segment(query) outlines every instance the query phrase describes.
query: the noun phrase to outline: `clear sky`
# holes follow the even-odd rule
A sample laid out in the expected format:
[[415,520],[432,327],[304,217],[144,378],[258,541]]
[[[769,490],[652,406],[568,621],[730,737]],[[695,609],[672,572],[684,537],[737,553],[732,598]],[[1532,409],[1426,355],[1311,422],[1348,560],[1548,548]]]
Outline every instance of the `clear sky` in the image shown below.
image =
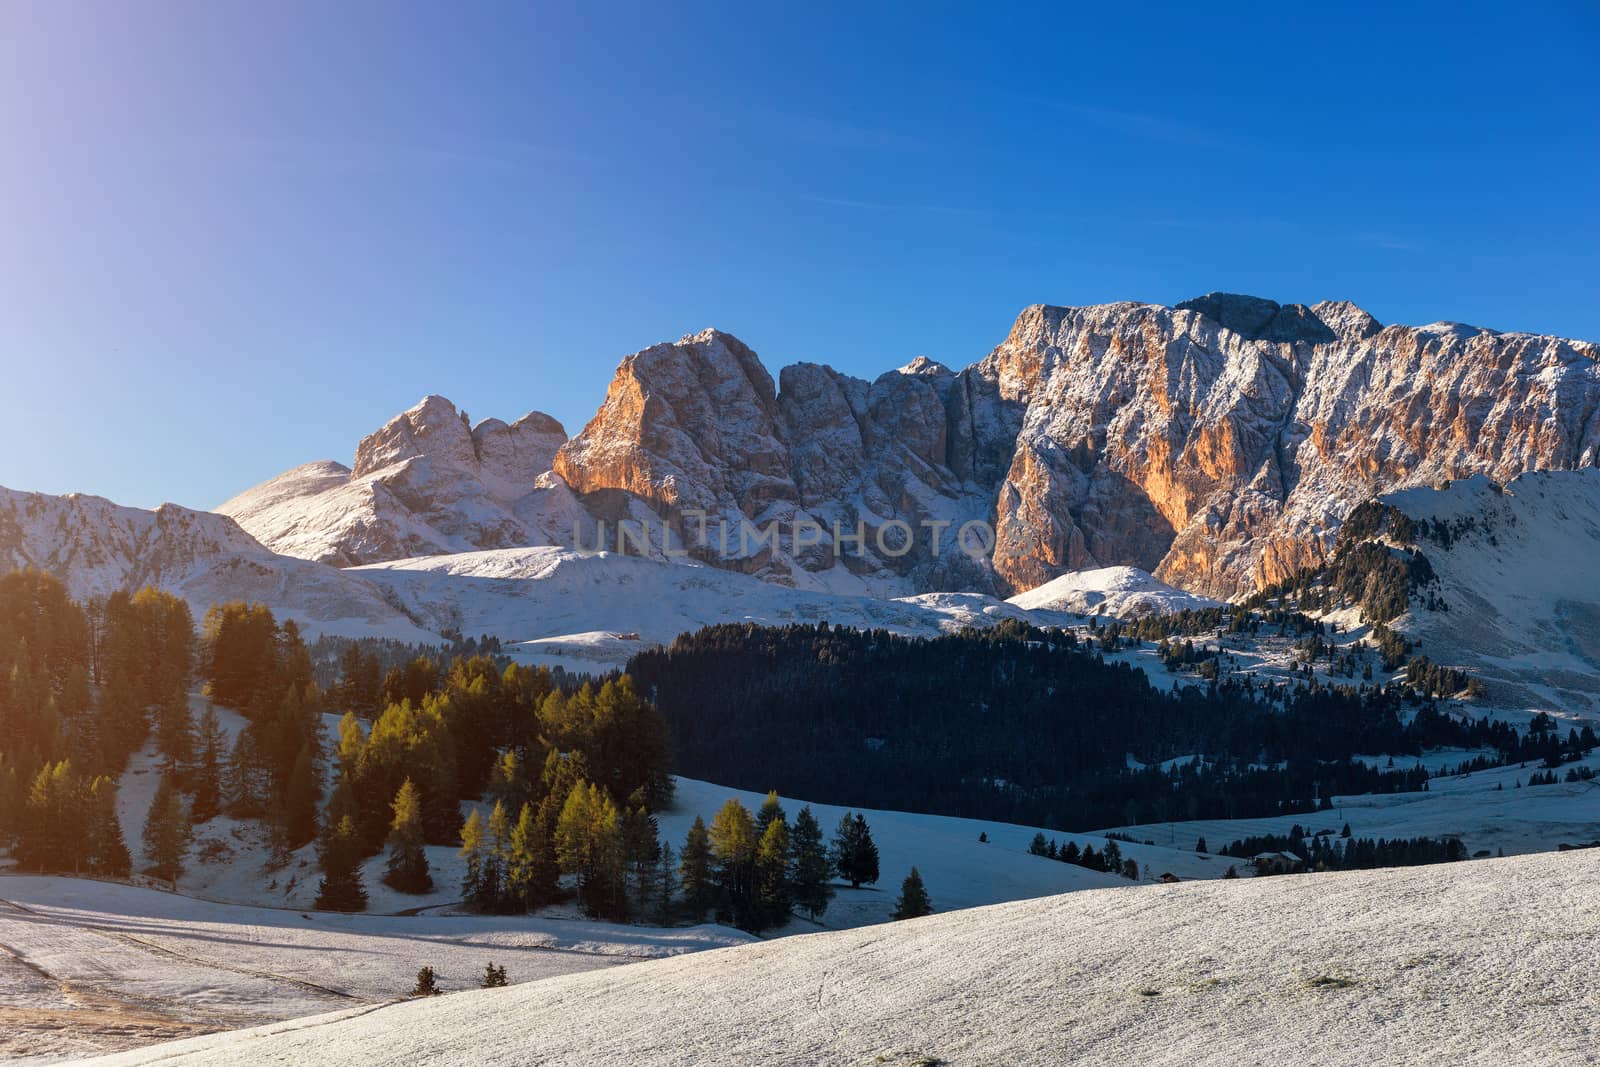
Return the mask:
[[145,507],[167,500],[204,508],[301,461],[351,458],[357,439],[430,391],[448,395],[478,418],[547,410],[575,432],[597,407],[617,361],[630,351],[712,325],[737,333],[775,369],[804,358],[870,377],[922,353],[959,367],[987,353],[1027,303],[1173,302],[1217,288],[1297,301],[1349,297],[1388,322],[1456,321],[1600,339],[1600,4],[1246,5],[481,4],[0,0],[0,485],[53,492],[88,491]]

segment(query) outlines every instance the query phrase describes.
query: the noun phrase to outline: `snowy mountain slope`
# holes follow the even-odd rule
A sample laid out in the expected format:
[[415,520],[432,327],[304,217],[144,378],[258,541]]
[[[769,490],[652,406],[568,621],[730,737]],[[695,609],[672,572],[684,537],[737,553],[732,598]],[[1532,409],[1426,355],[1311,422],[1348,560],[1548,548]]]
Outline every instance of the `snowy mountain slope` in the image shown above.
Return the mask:
[[353,470],[330,460],[305,464],[238,495],[218,507],[273,550],[290,556],[342,565],[432,553],[550,542],[549,525],[571,541],[570,496],[564,484],[536,485],[567,436],[558,421],[535,411],[510,424],[494,418],[469,427],[466,416],[441,396],[429,396],[359,442]]
[[1600,550],[1600,470],[1529,472],[1500,487],[1481,476],[1455,482],[1441,490],[1414,489],[1382,497],[1414,520],[1448,528],[1447,536],[1424,532],[1418,543],[1440,581],[1440,594],[1450,610],[1433,612],[1413,598],[1412,611],[1397,627],[1423,640],[1422,652],[1436,661],[1472,667],[1487,683],[1489,696],[1497,703],[1593,716],[1600,714],[1600,567],[1594,563]]
[[278,614],[322,632],[383,635],[410,641],[435,641],[386,600],[381,589],[332,567],[271,553],[226,517],[167,504],[153,511],[119,506],[102,498],[76,494],[61,496],[18,492],[0,487],[0,570],[35,568],[52,572],[64,582],[73,597],[84,598],[155,585],[185,598],[198,622],[213,602],[237,599],[268,602]]
[[1012,597],[1006,602],[1027,611],[1041,610],[1093,614],[1103,609],[1109,615],[1121,617],[1174,613],[1181,610],[1217,607],[1221,601],[1180,590],[1135,567],[1108,567],[1065,573],[1042,585]]
[[499,635],[506,643],[523,643],[511,650],[529,662],[561,663],[590,671],[620,666],[643,644],[667,643],[680,634],[719,622],[749,622],[767,625],[826,622],[846,627],[883,628],[905,635],[930,636],[966,625],[991,625],[1005,618],[1026,618],[1026,613],[995,599],[974,594],[931,595],[893,600],[801,590],[702,565],[663,563],[637,556],[546,547],[459,553],[366,565],[346,572],[377,584],[425,626]]
[[399,1064],[472,1065],[627,1063],[648,1064],[1218,1064],[1550,1064],[1591,1062],[1600,1027],[1590,975],[1600,911],[1600,852],[1590,851],[1371,872],[1197,883],[1087,892],[933,916],[922,920],[733,948],[491,991],[473,992],[184,1041],[109,1058],[111,1064]]
[[2,876],[0,880],[0,1059],[89,1055],[194,1032],[234,1028],[355,1006],[369,1007],[398,999],[409,990],[419,966],[433,965],[445,990],[474,988],[490,961],[506,967],[510,981],[522,982],[753,940],[739,931],[711,925],[669,929],[526,917],[344,915],[222,904],[119,884],[44,876]]

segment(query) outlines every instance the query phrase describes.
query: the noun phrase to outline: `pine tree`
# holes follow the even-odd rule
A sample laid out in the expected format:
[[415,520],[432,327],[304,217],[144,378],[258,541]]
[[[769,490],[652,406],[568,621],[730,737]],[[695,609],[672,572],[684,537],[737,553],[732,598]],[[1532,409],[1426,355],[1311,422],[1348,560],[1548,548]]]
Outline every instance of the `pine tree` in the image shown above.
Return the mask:
[[577,875],[579,901],[591,917],[620,917],[624,907],[625,870],[619,815],[606,791],[591,783],[580,783],[571,790],[558,820],[555,837],[556,853],[563,871]]
[[434,969],[430,966],[424,966],[418,970],[415,984],[410,994],[414,997],[439,995],[442,991],[438,986]]
[[552,902],[556,896],[559,871],[549,837],[532,803],[524,803],[511,834],[510,854],[507,864],[507,890],[514,903],[523,910],[533,910]]
[[835,866],[841,877],[851,882],[852,888],[858,889],[861,885],[875,883],[879,876],[879,858],[877,849],[864,816],[847,812],[842,818],[836,832],[833,848]]
[[791,880],[794,903],[815,921],[825,913],[834,891],[829,882],[833,873],[833,865],[829,858],[823,837],[823,832],[810,807],[806,806],[797,814],[791,836]]
[[162,755],[162,772],[183,782],[186,778],[196,757],[196,740],[194,726],[186,695],[181,689],[163,700],[156,710],[156,739],[158,748]]
[[208,703],[200,721],[196,759],[191,778],[192,789],[191,816],[195,824],[203,824],[221,813],[223,801],[223,749],[225,738],[217,717],[214,705]]
[[755,828],[755,834],[758,842],[766,832],[769,826],[773,821],[780,820],[787,822],[786,815],[776,790],[771,790],[766,796],[756,815]]
[[487,910],[498,912],[507,910],[510,904],[508,890],[507,869],[511,854],[511,828],[508,815],[502,803],[497,801],[491,811],[485,835],[481,873],[482,889]]
[[131,873],[131,858],[125,842],[116,806],[117,786],[113,779],[103,776],[94,780],[90,787],[92,810],[89,845],[94,873],[104,877],[125,878]]
[[901,891],[891,918],[895,920],[911,919],[932,914],[933,907],[918,869],[914,865],[902,884]]
[[169,881],[176,890],[176,879],[183,873],[183,863],[191,841],[190,822],[181,797],[172,778],[164,775],[148,814],[144,830],[144,850],[151,874]]
[[1206,839],[1201,835],[1197,840],[1194,851],[1198,853],[1207,853],[1208,851]]
[[674,918],[674,905],[678,887],[678,860],[670,843],[662,842],[651,897],[650,920],[661,927],[671,925]]
[[422,812],[418,792],[411,779],[407,778],[396,795],[392,807],[394,816],[388,841],[388,855],[384,883],[403,893],[418,894],[431,892],[433,885],[423,839]]
[[321,789],[317,773],[315,749],[309,744],[304,744],[299,749],[287,782],[282,807],[282,827],[289,849],[296,849],[311,841],[317,834],[317,810]]
[[790,859],[790,844],[788,826],[781,814],[769,822],[766,831],[760,838],[756,854],[756,885],[758,897],[757,915],[763,928],[781,925],[788,920],[791,906],[791,887],[789,879]]
[[461,890],[464,902],[469,909],[476,911],[488,911],[490,901],[485,889],[484,868],[485,864],[483,820],[475,807],[464,824],[461,833],[461,847],[458,854],[466,863]]
[[367,898],[360,861],[360,850],[354,821],[346,816],[323,833],[319,851],[319,857],[323,873],[315,904],[318,909],[348,912],[362,911],[366,908]]
[[641,916],[648,912],[661,848],[656,820],[641,806],[623,813],[621,827],[622,845],[627,871],[629,897],[632,902],[631,911]]
[[712,856],[708,829],[700,816],[696,816],[686,838],[681,857],[680,873],[685,908],[693,922],[701,922],[714,903],[715,891],[712,866]]
[[491,961],[486,968],[485,974],[480,983],[481,989],[505,987],[509,982],[504,966],[498,967]]
[[735,798],[729,798],[714,818],[709,833],[718,890],[718,913],[721,920],[731,922],[740,928],[753,931],[760,928],[758,895],[755,880],[755,862],[758,843],[754,831],[754,821],[749,811]]

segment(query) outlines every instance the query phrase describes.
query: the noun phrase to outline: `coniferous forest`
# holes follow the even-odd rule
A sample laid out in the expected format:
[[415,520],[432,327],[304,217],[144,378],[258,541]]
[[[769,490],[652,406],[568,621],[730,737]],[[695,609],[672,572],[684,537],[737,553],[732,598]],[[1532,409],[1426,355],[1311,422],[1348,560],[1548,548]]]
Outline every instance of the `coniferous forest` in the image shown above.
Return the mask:
[[[628,670],[671,727],[677,772],[741,788],[768,788],[825,802],[999,820],[1073,830],[1144,822],[1249,817],[1311,810],[1332,795],[1426,789],[1426,771],[1379,770],[1350,758],[1359,753],[1415,754],[1429,746],[1493,747],[1509,758],[1544,757],[1593,747],[1594,735],[1519,734],[1505,723],[1457,718],[1424,704],[1406,719],[1400,687],[1306,685],[1265,689],[1238,677],[1161,691],[1126,663],[1108,663],[1068,632],[1036,630],[1009,621],[991,629],[922,640],[820,625],[771,628],[732,624],[707,628],[632,659]],[[1207,758],[1163,770],[1161,762],[1196,753]]]

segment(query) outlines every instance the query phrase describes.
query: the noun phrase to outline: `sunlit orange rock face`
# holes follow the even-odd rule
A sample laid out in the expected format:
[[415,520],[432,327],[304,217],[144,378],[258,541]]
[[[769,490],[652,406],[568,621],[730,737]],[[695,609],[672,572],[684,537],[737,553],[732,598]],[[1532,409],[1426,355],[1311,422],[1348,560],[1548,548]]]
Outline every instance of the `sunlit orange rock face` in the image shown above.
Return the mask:
[[[1016,592],[1071,569],[1132,564],[1193,591],[1231,597],[1320,563],[1343,516],[1373,494],[1482,473],[1503,482],[1526,470],[1593,466],[1600,441],[1600,378],[1595,344],[1445,324],[1384,327],[1352,303],[1287,304],[1215,293],[1174,307],[1132,303],[1024,309],[999,347],[959,373],[923,357],[867,382],[813,361],[790,365],[775,382],[754,352],[734,336],[710,329],[624,358],[595,417],[571,440],[548,415],[473,424],[444,398],[431,397],[361,441],[353,470],[328,461],[295,469],[220,507],[273,551],[342,564],[523,544],[614,544],[619,521],[651,526],[651,552],[661,557],[663,534],[701,560],[787,584],[890,595],[935,591]],[[956,532],[970,522],[994,533],[967,543],[976,556],[953,550]],[[742,539],[741,526],[782,531],[778,541]],[[827,538],[793,538],[800,524],[827,531]]]
[[[555,456],[555,472],[585,501],[618,491],[676,522],[688,508],[724,516],[853,523],[985,521],[997,534],[989,561],[941,560],[920,544],[904,557],[854,559],[847,570],[904,582],[910,589],[971,588],[1002,592],[1031,587],[1069,569],[1117,564],[1140,566],[1179,586],[1220,596],[1236,595],[1320,561],[1341,518],[1375,492],[1482,473],[1503,481],[1525,470],[1593,465],[1600,435],[1600,385],[1595,344],[1447,325],[1385,328],[1351,303],[1293,305],[1215,294],[1171,308],[1129,303],[1077,308],[1030,306],[991,355],[958,374],[922,359],[869,383],[812,363],[786,368],[777,388],[750,348],[713,330],[624,359],[596,417]],[[791,582],[836,566],[830,555],[769,554],[736,565]]]

